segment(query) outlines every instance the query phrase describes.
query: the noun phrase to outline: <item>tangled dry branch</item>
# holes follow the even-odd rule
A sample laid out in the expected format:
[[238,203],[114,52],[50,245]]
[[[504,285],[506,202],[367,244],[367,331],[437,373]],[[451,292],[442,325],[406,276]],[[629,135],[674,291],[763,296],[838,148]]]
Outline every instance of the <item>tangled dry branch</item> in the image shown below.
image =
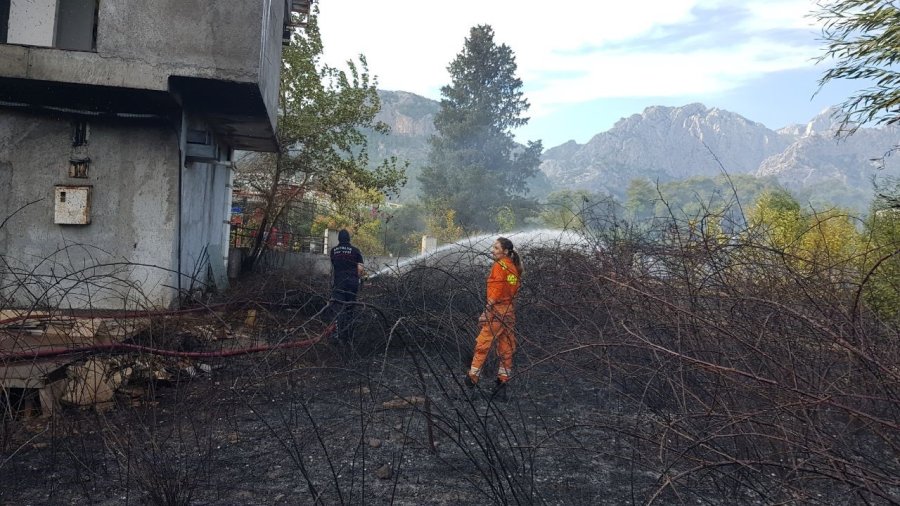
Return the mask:
[[468,389],[462,382],[483,301],[484,264],[473,262],[421,263],[372,280],[361,293],[352,350],[327,339],[300,347],[280,346],[320,336],[330,322],[327,281],[300,272],[257,277],[201,312],[155,316],[130,343],[167,350],[210,353],[255,347],[259,353],[230,358],[203,355],[204,362],[154,358],[142,352],[126,353],[131,369],[149,372],[114,395],[115,410],[64,413],[36,426],[21,416],[22,392],[6,391],[0,481],[3,501],[94,503],[124,497],[158,504],[306,502],[320,504],[392,503],[601,504],[900,504],[900,335],[896,324],[869,310],[859,296],[869,277],[826,259],[799,269],[785,253],[747,236],[725,240],[694,236],[675,217],[639,231],[611,216],[586,218],[588,247],[539,246],[525,252],[526,270],[517,306],[519,349],[508,402],[502,402],[487,388]]

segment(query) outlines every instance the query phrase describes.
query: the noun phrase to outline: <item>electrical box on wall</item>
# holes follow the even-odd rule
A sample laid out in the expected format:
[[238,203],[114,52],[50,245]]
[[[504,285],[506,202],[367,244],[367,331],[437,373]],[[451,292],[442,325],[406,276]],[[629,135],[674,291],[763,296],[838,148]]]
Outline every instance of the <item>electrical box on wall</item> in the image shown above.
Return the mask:
[[91,223],[91,198],[92,186],[79,186],[57,185],[55,189],[54,223],[58,224],[73,225],[86,225]]

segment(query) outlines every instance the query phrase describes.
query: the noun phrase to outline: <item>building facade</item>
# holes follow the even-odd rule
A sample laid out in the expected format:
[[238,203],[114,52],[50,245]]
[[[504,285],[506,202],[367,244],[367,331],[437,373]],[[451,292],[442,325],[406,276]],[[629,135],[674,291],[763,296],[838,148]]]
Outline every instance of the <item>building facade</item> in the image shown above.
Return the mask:
[[282,45],[293,26],[309,12],[309,0],[0,0],[0,189],[5,195],[0,205],[0,307],[125,308],[171,306],[180,294],[225,279],[230,204],[231,161],[234,150],[276,151],[275,127]]

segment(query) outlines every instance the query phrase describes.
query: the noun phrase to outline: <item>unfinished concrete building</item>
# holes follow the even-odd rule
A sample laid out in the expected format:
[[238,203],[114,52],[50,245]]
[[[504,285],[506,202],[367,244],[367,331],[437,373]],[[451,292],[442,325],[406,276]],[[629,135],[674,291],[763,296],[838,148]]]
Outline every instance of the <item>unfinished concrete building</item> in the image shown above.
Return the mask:
[[225,277],[232,155],[234,150],[274,151],[281,50],[293,23],[308,13],[310,0],[0,0],[0,189],[5,195],[0,201],[0,304],[4,307],[121,308],[170,306],[179,294]]

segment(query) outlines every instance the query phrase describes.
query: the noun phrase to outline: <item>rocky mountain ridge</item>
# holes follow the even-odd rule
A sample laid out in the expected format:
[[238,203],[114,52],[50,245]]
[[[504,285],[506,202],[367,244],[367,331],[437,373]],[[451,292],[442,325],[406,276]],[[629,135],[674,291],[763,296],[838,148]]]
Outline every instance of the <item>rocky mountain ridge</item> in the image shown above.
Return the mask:
[[[621,119],[609,130],[599,133],[583,145],[571,141],[544,151],[541,173],[554,189],[584,189],[622,195],[632,179],[639,178],[664,182],[700,176],[715,176],[724,172],[774,178],[789,189],[800,190],[820,187],[830,189],[844,187],[857,197],[872,195],[872,178],[900,173],[900,162],[885,154],[900,143],[900,129],[895,127],[861,128],[849,137],[837,137],[838,125],[830,108],[804,124],[790,125],[776,131],[729,111],[694,103],[679,107],[652,106],[639,113]],[[378,118],[393,127],[391,135],[370,145],[378,157],[394,155],[411,161],[410,179],[412,192],[416,189],[415,175],[427,159],[429,137],[435,133],[432,121],[439,108],[438,102],[406,92],[380,91],[383,108]]]

